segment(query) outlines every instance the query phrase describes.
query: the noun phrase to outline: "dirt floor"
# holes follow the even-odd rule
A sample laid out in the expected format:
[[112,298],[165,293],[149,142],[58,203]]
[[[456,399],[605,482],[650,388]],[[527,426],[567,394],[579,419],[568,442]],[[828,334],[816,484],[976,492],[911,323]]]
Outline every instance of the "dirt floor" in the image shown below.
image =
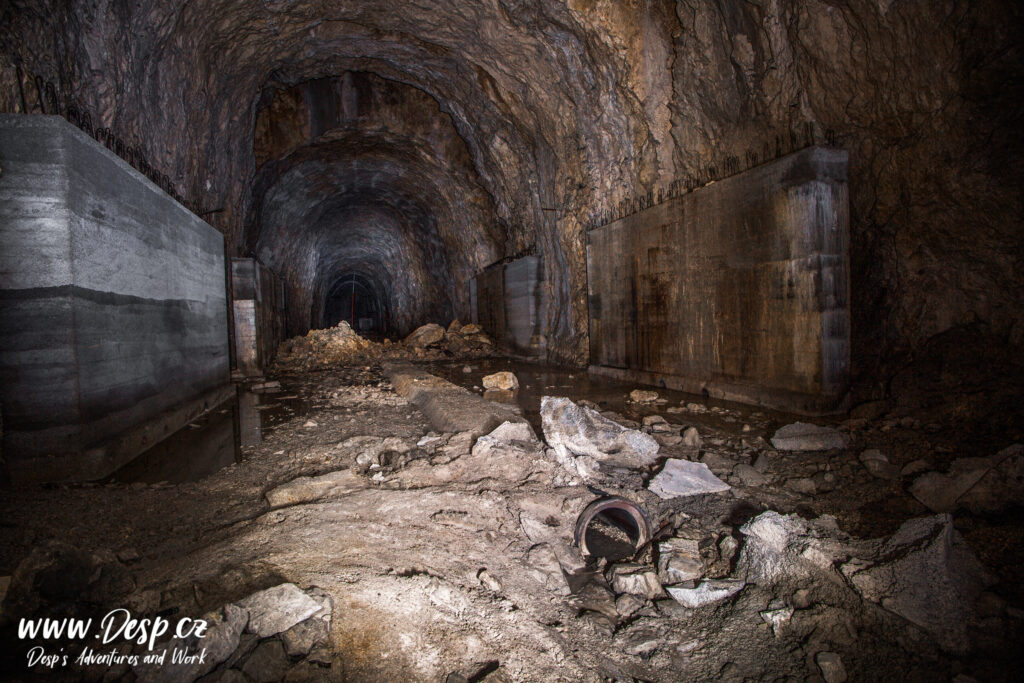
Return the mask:
[[[841,420],[819,420],[849,437],[843,450],[787,453],[771,447],[771,435],[797,417],[658,390],[660,402],[638,403],[626,399],[633,386],[598,382],[575,371],[529,366],[498,358],[425,359],[427,369],[478,392],[485,373],[512,368],[519,377],[523,413],[543,438],[538,399],[545,393],[589,402],[627,428],[642,428],[643,418],[658,414],[666,421],[657,465],[622,478],[621,485],[593,487],[566,472],[542,443],[506,443],[478,449],[469,435],[436,433],[419,409],[397,394],[376,361],[279,368],[280,391],[260,394],[264,440],[242,451],[240,460],[196,482],[71,484],[1,492],[0,575],[9,576],[29,554],[48,546],[68,567],[94,567],[83,583],[92,593],[7,601],[0,623],[5,644],[0,671],[15,681],[41,677],[119,680],[140,674],[128,665],[25,669],[27,639],[17,639],[13,619],[18,613],[101,614],[122,603],[136,614],[204,615],[281,582],[322,589],[334,602],[328,638],[311,652],[288,655],[253,636],[243,637],[235,656],[207,673],[203,680],[427,680],[437,681],[756,680],[1018,680],[1024,597],[1020,575],[1024,530],[1019,506],[977,513],[958,507],[952,523],[990,576],[977,591],[951,593],[975,602],[955,608],[965,622],[941,632],[900,615],[899,596],[874,601],[839,569],[875,547],[867,539],[888,539],[908,519],[935,516],[906,490],[922,471],[942,471],[959,457],[988,456],[1020,439],[1019,433],[987,431],[983,421],[951,422],[933,409],[898,410],[889,402],[866,406]],[[658,538],[631,563],[584,562],[571,543],[576,516],[602,494],[619,494],[644,506]],[[733,488],[727,492],[663,500],[644,487],[666,457],[700,461]],[[668,556],[689,561],[690,589],[707,580],[732,580],[743,588],[725,599],[690,608],[663,590]],[[784,514],[790,540],[775,547],[748,524],[768,510]],[[888,460],[887,478],[874,475],[859,459],[866,449],[878,449]],[[670,443],[688,427],[696,427],[700,446]],[[622,549],[621,528],[605,528],[606,547]],[[293,502],[271,506],[266,495],[283,486]],[[308,491],[320,481],[295,479],[330,476],[331,488]],[[691,548],[691,557],[671,556],[673,546]],[[962,549],[954,533],[939,544]],[[89,556],[72,561],[68,546]]]

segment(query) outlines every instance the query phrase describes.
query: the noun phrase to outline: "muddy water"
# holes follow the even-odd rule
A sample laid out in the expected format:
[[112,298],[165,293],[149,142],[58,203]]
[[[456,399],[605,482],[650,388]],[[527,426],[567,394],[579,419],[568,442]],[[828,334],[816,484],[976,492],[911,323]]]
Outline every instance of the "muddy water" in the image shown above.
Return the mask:
[[112,481],[155,483],[160,482],[179,483],[198,480],[240,459],[243,449],[257,446],[266,434],[274,430],[277,425],[307,411],[308,406],[295,395],[279,390],[253,390],[245,385],[238,385],[236,399],[216,407],[158,443],[121,468],[110,477]]
[[[422,365],[429,371],[470,390],[483,393],[482,380],[484,376],[505,370],[516,373],[521,389],[513,396],[486,395],[492,399],[517,404],[534,427],[540,433],[540,401],[544,395],[564,396],[576,401],[583,399],[597,404],[602,411],[611,410],[638,422],[647,415],[660,414],[669,421],[715,428],[727,432],[741,432],[743,424],[753,422],[774,426],[792,422],[795,417],[780,412],[667,389],[653,387],[592,375],[585,370],[570,369],[499,358],[454,362],[431,362]],[[637,388],[656,391],[664,403],[638,404],[628,401],[629,393]],[[665,412],[668,407],[676,408],[687,403],[695,403],[705,406],[710,412],[673,414]]]

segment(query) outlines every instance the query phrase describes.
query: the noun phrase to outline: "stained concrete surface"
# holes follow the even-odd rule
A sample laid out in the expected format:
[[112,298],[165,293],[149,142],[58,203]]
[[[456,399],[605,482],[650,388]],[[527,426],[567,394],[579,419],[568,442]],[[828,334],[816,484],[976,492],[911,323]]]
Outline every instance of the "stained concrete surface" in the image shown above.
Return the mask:
[[[4,413],[4,452],[11,478],[18,482],[104,477],[143,449],[141,445],[115,442],[131,429],[143,429],[167,413],[192,419],[228,381],[227,317],[222,236],[101,145],[59,117],[0,115],[0,203],[2,207],[0,271],[0,399]],[[165,424],[144,439],[157,438],[185,423]]]
[[590,330],[590,362],[594,372],[785,409],[818,413],[839,409],[850,384],[850,339],[847,154],[844,150],[810,148],[711,184],[588,232],[587,245]]

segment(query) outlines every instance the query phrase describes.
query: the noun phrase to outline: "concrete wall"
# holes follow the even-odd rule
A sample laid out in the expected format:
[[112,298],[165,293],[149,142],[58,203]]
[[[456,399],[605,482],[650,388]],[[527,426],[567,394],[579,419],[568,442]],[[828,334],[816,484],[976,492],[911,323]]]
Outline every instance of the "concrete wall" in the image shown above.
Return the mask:
[[500,344],[516,354],[537,358],[543,357],[545,350],[545,340],[539,329],[547,307],[547,297],[543,295],[541,264],[537,256],[526,256],[510,262],[492,266],[475,277],[476,319],[486,332]]
[[284,337],[285,314],[283,292],[281,281],[271,270],[253,258],[231,258],[233,336],[235,373],[239,378],[250,378],[262,376],[265,368],[272,360],[277,348]]
[[588,246],[591,370],[601,374],[807,413],[829,412],[839,407],[847,388],[849,365],[848,220],[847,153],[839,149],[809,148],[663,203],[589,232]]
[[0,115],[0,401],[3,413],[3,455],[13,482],[104,477],[223,396],[229,368],[223,239],[218,232],[189,212],[114,154],[57,116]]

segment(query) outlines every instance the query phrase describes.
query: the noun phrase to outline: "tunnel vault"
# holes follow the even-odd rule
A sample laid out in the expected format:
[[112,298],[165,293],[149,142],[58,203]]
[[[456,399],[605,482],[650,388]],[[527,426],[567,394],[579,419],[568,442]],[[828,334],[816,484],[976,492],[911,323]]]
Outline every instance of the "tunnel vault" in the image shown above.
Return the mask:
[[[464,143],[435,100],[415,88],[368,74],[349,72],[340,77],[316,79],[290,88],[265,90],[256,118],[253,155],[260,164],[252,186],[253,208],[243,236],[244,249],[283,275],[290,292],[289,332],[294,334],[340,321],[343,302],[334,295],[346,276],[360,284],[373,330],[400,336],[427,322],[446,322],[456,316],[469,317],[469,280],[479,269],[499,256],[504,245],[489,196],[483,189]],[[355,323],[350,300],[347,310],[349,321]]]

